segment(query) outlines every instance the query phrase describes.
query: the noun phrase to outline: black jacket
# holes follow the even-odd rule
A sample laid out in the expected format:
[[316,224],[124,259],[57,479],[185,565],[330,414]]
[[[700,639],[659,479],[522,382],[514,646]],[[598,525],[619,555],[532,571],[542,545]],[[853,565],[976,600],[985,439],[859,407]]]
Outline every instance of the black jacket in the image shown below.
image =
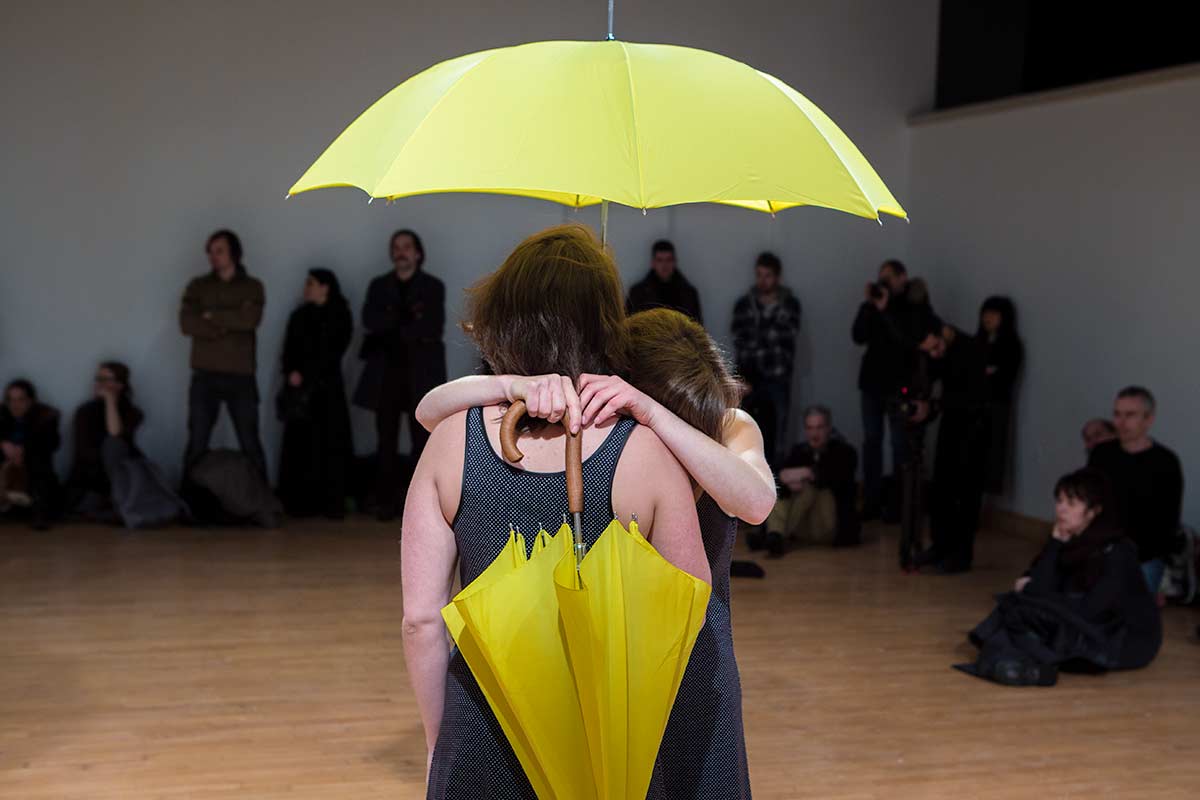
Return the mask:
[[[16,420],[6,407],[0,407],[0,441],[16,443],[24,447],[24,464],[31,474],[54,474],[53,457],[61,443],[59,427],[60,415],[56,409],[41,403],[35,403],[21,421]],[[0,453],[0,464],[5,460],[3,453]]]
[[938,406],[942,414],[965,412],[981,417],[985,414],[989,400],[989,385],[986,371],[987,363],[985,350],[976,339],[956,330],[953,342],[948,344],[946,354],[942,359],[931,362],[931,378],[942,385]]
[[627,313],[631,314],[660,307],[680,311],[698,322],[703,324],[699,294],[693,286],[677,268],[666,282],[660,280],[652,268],[645,278],[631,287],[627,301]]
[[1080,537],[1065,544],[1054,538],[1049,540],[1027,573],[1030,580],[1023,593],[1030,597],[1056,601],[1071,609],[1083,619],[1113,634],[1109,656],[1110,663],[1100,665],[1116,668],[1133,668],[1143,666],[1153,659],[1161,645],[1162,633],[1160,613],[1144,579],[1134,544],[1113,529],[1092,530],[1105,523],[1098,521]]
[[303,375],[305,385],[330,384],[343,385],[342,358],[353,336],[353,321],[349,308],[345,306],[305,304],[292,313],[288,322],[282,358],[282,368],[285,376],[294,371]]
[[898,392],[910,379],[917,365],[917,347],[926,332],[932,329],[936,318],[926,303],[910,303],[904,296],[893,296],[884,311],[879,311],[872,302],[864,302],[860,307],[852,327],[852,340],[859,345],[866,345],[859,373],[858,388],[863,392],[887,396]]
[[1023,359],[1023,345],[1015,335],[999,338],[994,341],[989,341],[984,333],[976,336],[983,350],[987,368],[994,370],[987,378],[988,400],[994,404],[1009,405],[1012,401],[1016,382]]
[[418,397],[446,380],[445,350],[442,337],[445,319],[445,289],[442,281],[419,269],[408,282],[401,282],[392,271],[375,278],[370,285],[362,313],[363,323],[367,333],[359,355],[366,363],[354,396],[354,404],[369,409],[376,409],[388,371],[397,371],[414,396]]

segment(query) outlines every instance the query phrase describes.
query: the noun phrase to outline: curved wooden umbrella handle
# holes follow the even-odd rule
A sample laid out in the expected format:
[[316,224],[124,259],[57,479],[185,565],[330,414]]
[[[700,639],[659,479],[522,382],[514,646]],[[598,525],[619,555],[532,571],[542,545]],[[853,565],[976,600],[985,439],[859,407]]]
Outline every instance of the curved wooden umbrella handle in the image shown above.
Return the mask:
[[517,427],[527,410],[526,403],[522,400],[516,400],[510,406],[501,423],[500,430],[500,444],[503,457],[511,463],[519,463],[523,458],[523,454],[517,446]]
[[[572,434],[568,431],[566,439],[566,478],[568,498],[568,510],[572,513],[581,513],[583,506],[582,452],[582,434]],[[524,457],[517,444],[517,426],[527,410],[525,402],[518,399],[511,404],[502,421],[500,429],[500,443],[502,454],[510,463],[519,463]]]

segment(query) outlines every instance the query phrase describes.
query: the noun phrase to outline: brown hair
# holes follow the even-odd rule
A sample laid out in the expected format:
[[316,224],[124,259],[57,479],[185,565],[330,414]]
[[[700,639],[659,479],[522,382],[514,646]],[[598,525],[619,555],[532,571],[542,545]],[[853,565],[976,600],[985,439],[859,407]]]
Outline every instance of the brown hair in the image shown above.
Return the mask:
[[133,394],[133,390],[131,384],[131,372],[128,366],[121,362],[115,361],[104,361],[99,366],[100,369],[105,369],[111,372],[118,383],[122,385],[121,397],[130,398]]
[[728,410],[739,406],[744,388],[733,376],[723,353],[701,325],[686,315],[674,310],[659,308],[633,314],[628,321],[630,344],[630,382],[692,426],[719,442],[723,441],[724,425]]
[[558,373],[577,379],[582,374],[624,372],[626,349],[625,312],[621,282],[614,262],[589,229],[579,225],[564,225],[542,231],[519,244],[500,267],[468,290],[466,319],[462,327],[476,342],[488,367],[496,373],[531,375]]

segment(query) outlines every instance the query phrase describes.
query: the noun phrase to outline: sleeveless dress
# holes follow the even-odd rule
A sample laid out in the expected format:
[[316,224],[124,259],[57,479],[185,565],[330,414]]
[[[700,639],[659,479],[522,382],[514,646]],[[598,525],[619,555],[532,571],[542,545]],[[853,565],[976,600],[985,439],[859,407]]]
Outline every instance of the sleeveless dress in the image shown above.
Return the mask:
[[[481,408],[468,411],[461,501],[453,525],[459,555],[461,585],[466,586],[494,560],[508,540],[509,524],[516,524],[525,535],[529,549],[540,526],[554,533],[568,508],[564,473],[533,473],[513,468],[496,453],[488,438]],[[427,800],[537,800],[520,764],[463,657],[455,647],[448,663],[443,716],[433,757]],[[584,495],[583,536],[590,546],[613,519],[611,488],[620,454],[637,422],[621,417],[599,448],[583,462]]]
[[730,602],[730,563],[738,522],[724,513],[715,501],[705,493],[696,506],[706,553],[712,572],[712,591],[705,622],[692,651],[659,751],[648,794],[649,800],[682,800],[689,797],[710,800],[747,800],[751,794],[743,724],[740,679],[734,654]]

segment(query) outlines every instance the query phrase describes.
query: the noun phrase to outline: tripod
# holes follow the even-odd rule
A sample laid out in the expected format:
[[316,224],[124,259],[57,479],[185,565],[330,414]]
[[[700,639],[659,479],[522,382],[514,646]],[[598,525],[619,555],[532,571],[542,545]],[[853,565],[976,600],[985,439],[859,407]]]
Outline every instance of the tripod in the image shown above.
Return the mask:
[[925,423],[908,423],[904,426],[909,448],[909,460],[901,467],[901,489],[902,493],[901,532],[899,547],[899,560],[901,569],[906,572],[914,571],[916,554],[921,550],[921,532],[924,501]]

